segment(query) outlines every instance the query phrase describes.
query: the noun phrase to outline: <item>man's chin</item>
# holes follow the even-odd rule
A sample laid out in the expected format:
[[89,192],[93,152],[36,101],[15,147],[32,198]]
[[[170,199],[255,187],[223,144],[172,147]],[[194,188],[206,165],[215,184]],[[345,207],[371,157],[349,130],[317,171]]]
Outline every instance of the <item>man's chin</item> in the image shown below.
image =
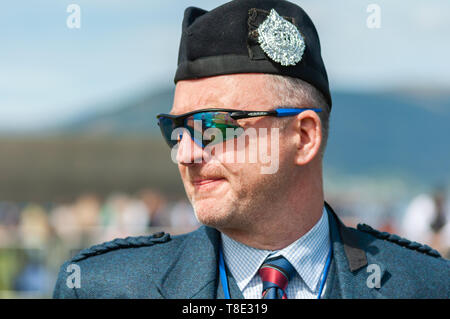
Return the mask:
[[231,215],[232,214],[228,211],[216,201],[214,205],[203,205],[206,203],[196,202],[194,208],[195,214],[198,221],[202,224],[207,226],[216,228],[220,228],[229,223]]

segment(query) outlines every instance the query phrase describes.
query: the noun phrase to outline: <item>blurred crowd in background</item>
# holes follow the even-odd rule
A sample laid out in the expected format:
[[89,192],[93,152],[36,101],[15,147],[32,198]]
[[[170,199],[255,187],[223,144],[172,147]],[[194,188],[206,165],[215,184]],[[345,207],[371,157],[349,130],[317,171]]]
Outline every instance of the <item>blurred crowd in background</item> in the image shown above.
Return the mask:
[[158,231],[164,231],[173,234],[183,233],[196,229],[199,225],[189,202],[184,199],[169,199],[154,190],[142,190],[138,194],[132,195],[121,193],[112,194],[104,199],[92,194],[85,194],[70,203],[47,204],[0,202],[0,298],[17,297],[21,298],[50,297],[59,269],[63,262],[73,256],[81,249],[110,240],[130,236],[148,235]]
[[[191,205],[186,199],[171,199],[156,191],[148,189],[133,195],[118,193],[102,198],[93,194],[86,194],[69,203],[54,203],[41,205],[29,203],[0,202],[0,298],[16,297],[20,298],[51,297],[57,274],[62,263],[84,248],[120,237],[146,235],[159,231],[163,231],[178,234],[194,230],[199,226]],[[365,222],[383,231],[393,232],[412,240],[427,244],[438,250],[448,259],[450,250],[450,209],[444,190],[437,190],[428,194],[420,194],[409,200],[406,205],[367,203],[354,198],[333,197],[328,200],[347,225],[354,226],[358,223]]]

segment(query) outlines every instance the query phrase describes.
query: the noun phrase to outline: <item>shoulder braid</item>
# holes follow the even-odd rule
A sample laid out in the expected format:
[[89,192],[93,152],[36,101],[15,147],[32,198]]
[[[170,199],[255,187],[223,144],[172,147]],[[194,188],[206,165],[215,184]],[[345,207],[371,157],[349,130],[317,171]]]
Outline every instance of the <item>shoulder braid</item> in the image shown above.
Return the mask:
[[357,229],[375,236],[375,237],[392,242],[402,247],[417,251],[424,254],[434,257],[439,258],[441,257],[440,253],[427,245],[422,244],[408,240],[397,235],[379,231],[366,224],[358,224]]
[[111,241],[90,247],[79,252],[76,256],[71,259],[71,261],[76,262],[80,261],[89,257],[98,255],[103,254],[110,251],[119,249],[124,248],[134,248],[147,246],[151,246],[155,244],[168,242],[171,238],[169,233],[159,232],[148,236],[143,236],[122,238],[118,238]]

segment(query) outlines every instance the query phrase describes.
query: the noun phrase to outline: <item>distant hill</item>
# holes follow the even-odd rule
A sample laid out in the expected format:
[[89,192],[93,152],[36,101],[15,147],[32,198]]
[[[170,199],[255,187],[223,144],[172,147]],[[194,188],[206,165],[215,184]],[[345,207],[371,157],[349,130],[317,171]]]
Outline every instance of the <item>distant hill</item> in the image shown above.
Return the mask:
[[169,112],[173,101],[173,90],[166,89],[159,92],[153,92],[146,95],[139,96],[133,99],[124,101],[116,101],[112,111],[97,113],[93,113],[81,115],[80,117],[54,129],[58,133],[106,135],[137,134],[159,133],[159,128],[157,125],[156,115],[159,113]]
[[[329,142],[325,162],[326,167],[338,174],[360,175],[370,177],[385,177],[396,176],[411,177],[423,183],[450,182],[450,94],[432,94],[414,91],[396,93],[367,93],[333,92],[333,107]],[[157,113],[170,111],[173,99],[173,91],[168,89],[151,94],[141,96],[131,101],[119,102],[113,111],[97,114],[86,115],[59,128],[58,131],[66,134],[125,135],[160,134],[155,117]]]
[[445,96],[415,97],[411,94],[371,94],[337,93],[334,98],[329,142],[325,164],[339,171],[358,175],[379,176],[388,177],[392,175],[414,177],[417,181],[427,183],[450,182],[450,95]]

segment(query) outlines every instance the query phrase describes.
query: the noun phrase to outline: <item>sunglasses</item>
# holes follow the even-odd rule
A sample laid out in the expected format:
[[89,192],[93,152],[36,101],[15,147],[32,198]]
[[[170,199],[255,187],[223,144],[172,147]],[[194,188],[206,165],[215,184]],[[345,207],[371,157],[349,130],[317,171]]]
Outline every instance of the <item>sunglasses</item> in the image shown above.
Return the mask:
[[[265,116],[284,117],[297,115],[307,110],[311,110],[317,112],[322,112],[321,108],[278,108],[274,110],[266,111],[248,111],[225,109],[213,108],[194,111],[179,115],[165,114],[157,114],[158,123],[164,139],[171,148],[178,144],[182,137],[181,130],[174,135],[174,131],[179,128],[184,129],[188,132],[192,140],[198,145],[203,148],[207,145],[216,142],[215,136],[210,137],[206,137],[201,133],[210,128],[218,129],[222,134],[222,139],[219,141],[225,141],[237,137],[236,133],[236,129],[241,128],[237,120],[241,119]],[[197,120],[201,126],[195,124]]]

